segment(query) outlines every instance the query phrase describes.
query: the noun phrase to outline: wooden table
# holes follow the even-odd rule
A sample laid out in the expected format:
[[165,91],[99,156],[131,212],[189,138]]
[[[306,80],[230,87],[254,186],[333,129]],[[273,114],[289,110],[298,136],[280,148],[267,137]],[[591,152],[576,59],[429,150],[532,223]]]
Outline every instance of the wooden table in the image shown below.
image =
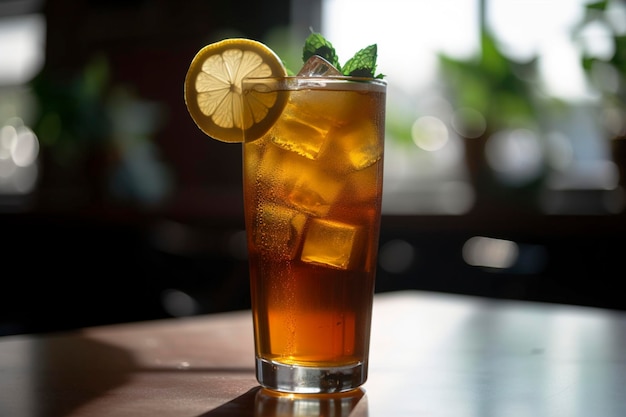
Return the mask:
[[211,417],[222,416],[396,416],[531,417],[626,416],[626,312],[590,308],[509,301],[410,291],[376,295],[369,380],[362,390],[339,397],[276,397],[260,389],[254,377],[251,316],[249,311],[87,328],[76,332],[41,335],[19,335],[0,338],[0,417],[89,416]]

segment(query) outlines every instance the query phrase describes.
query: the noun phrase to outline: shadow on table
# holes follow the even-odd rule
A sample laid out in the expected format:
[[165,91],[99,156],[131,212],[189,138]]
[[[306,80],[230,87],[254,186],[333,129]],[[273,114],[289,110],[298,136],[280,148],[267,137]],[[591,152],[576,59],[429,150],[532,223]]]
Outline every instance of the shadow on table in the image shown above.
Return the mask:
[[44,337],[36,337],[35,343],[29,346],[34,368],[38,370],[32,374],[34,379],[30,388],[35,391],[32,398],[37,398],[38,393],[49,393],[54,392],[54,400],[31,404],[37,416],[62,416],[69,415],[71,411],[99,396],[103,393],[123,384],[136,366],[131,355],[125,350],[108,344],[82,337],[75,337],[69,338],[62,335],[48,335]]
[[290,416],[307,417],[340,417],[357,416],[364,417],[368,416],[367,403],[364,390],[360,389],[346,393],[317,395],[313,394],[285,394],[270,391],[260,387],[256,387],[215,409],[203,414],[197,417],[229,417],[234,415],[244,417],[286,417]]

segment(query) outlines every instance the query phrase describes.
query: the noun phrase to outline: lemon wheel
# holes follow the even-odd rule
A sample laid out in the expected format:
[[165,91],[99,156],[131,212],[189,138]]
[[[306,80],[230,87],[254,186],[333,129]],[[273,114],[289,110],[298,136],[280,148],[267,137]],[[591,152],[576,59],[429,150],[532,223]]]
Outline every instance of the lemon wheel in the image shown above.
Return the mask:
[[287,75],[286,70],[279,57],[268,47],[260,42],[248,39],[232,38],[210,44],[201,49],[192,60],[185,79],[184,88],[185,103],[192,118],[198,127],[207,135],[217,140],[228,142],[242,142],[245,129],[247,139],[260,137],[273,125],[285,106],[286,98],[284,94],[276,93],[259,95],[253,94],[242,96],[242,79],[249,77],[278,77]]

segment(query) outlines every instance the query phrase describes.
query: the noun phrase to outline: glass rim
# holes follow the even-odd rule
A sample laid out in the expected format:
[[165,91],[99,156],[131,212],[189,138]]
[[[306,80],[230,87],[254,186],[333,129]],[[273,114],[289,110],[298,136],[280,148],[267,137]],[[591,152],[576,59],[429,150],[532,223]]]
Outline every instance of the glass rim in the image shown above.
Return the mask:
[[329,76],[325,77],[319,76],[307,76],[289,75],[287,76],[255,77],[247,77],[242,80],[242,86],[252,84],[251,90],[256,85],[262,89],[281,90],[323,89],[331,89],[335,88],[360,90],[360,85],[364,89],[372,89],[373,85],[375,90],[381,91],[385,91],[387,86],[387,81],[379,78],[344,76]]

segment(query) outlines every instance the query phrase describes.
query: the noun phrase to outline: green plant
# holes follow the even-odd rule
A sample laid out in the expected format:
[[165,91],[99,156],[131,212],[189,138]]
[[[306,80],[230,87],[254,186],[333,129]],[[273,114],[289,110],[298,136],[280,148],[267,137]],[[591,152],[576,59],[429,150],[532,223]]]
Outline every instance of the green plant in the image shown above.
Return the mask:
[[473,59],[461,60],[452,58],[443,54],[439,55],[439,62],[444,84],[456,107],[464,107],[473,109],[481,113],[487,122],[487,130],[493,131],[513,126],[529,126],[536,118],[533,96],[533,85],[532,81],[536,72],[536,58],[525,63],[515,62],[502,53],[491,33],[483,28],[481,32],[481,54]]

